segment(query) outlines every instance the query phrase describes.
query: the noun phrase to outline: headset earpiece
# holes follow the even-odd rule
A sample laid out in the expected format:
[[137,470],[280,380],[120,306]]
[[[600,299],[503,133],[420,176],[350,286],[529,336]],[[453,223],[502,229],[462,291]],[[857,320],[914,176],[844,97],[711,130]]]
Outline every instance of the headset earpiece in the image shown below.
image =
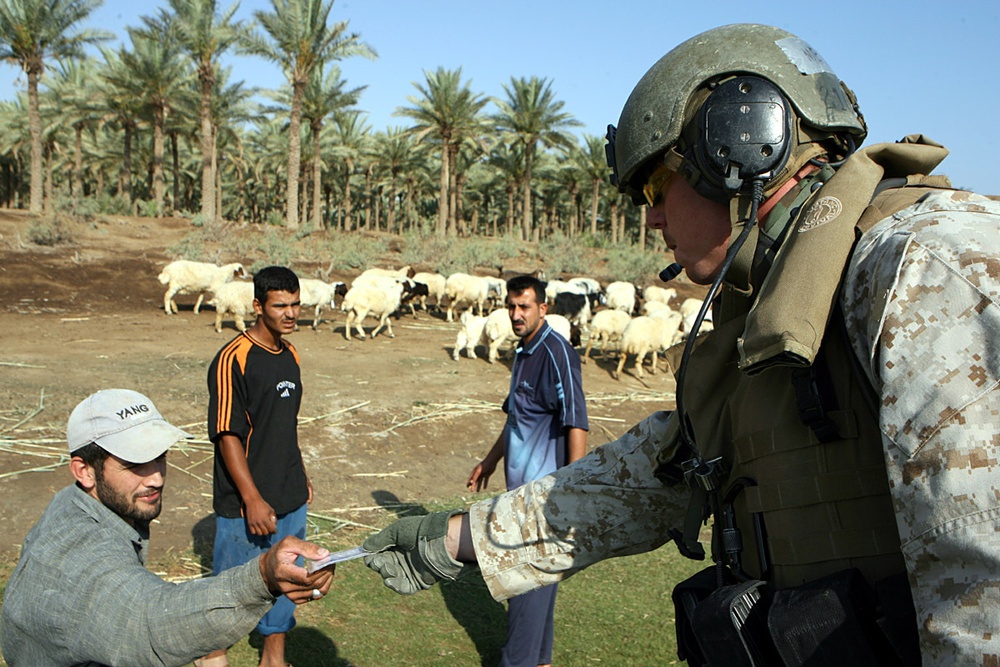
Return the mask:
[[764,185],[784,167],[793,151],[792,116],[789,102],[777,86],[766,79],[755,76],[737,76],[716,86],[698,112],[699,137],[689,154],[701,175],[693,185],[700,194],[716,201],[727,201],[755,181],[761,181]]

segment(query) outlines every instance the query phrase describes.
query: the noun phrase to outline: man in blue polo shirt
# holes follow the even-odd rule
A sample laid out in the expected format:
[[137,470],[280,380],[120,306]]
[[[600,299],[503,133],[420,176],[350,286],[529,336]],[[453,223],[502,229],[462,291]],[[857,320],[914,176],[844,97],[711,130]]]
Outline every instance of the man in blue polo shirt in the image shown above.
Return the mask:
[[[505,475],[508,491],[541,477],[585,455],[588,424],[587,413],[582,386],[580,358],[575,349],[546,323],[545,283],[530,275],[513,277],[507,284],[507,306],[514,332],[520,339],[514,359],[509,393],[503,405],[507,418],[503,430],[488,454],[473,470],[467,483],[469,490],[482,491],[502,457],[505,462]],[[500,667],[548,667],[551,662],[554,630],[553,617],[557,585],[554,584],[510,599],[508,609],[508,636],[501,655]]]

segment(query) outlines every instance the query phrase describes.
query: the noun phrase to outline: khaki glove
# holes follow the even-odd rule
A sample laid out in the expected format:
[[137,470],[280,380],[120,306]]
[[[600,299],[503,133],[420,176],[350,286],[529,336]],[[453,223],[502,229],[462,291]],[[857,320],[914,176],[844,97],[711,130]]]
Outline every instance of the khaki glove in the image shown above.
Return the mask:
[[459,509],[400,519],[364,541],[363,548],[373,554],[365,557],[365,564],[383,577],[385,586],[401,594],[410,594],[429,588],[440,580],[454,581],[466,572],[476,569],[477,565],[461,563],[450,556],[445,543],[450,517],[462,513]]

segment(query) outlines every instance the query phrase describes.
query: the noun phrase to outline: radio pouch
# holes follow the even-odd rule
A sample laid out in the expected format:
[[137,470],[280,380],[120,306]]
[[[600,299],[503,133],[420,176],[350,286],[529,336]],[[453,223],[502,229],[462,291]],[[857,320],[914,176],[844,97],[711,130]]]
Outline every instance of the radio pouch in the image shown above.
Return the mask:
[[877,603],[870,588],[856,569],[847,569],[797,587],[775,591],[767,620],[774,645],[784,665],[810,667],[873,667],[896,664],[895,655],[876,623]]

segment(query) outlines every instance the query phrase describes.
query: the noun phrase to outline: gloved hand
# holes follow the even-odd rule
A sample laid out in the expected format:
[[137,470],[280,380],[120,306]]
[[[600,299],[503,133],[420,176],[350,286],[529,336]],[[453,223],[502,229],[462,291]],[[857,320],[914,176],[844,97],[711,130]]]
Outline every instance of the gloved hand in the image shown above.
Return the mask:
[[445,543],[450,517],[462,513],[459,509],[400,519],[378,533],[367,538],[363,544],[364,549],[373,553],[365,558],[365,564],[383,577],[386,586],[401,594],[410,594],[429,588],[440,580],[454,581],[466,572],[476,569],[477,565],[461,563],[450,556]]

